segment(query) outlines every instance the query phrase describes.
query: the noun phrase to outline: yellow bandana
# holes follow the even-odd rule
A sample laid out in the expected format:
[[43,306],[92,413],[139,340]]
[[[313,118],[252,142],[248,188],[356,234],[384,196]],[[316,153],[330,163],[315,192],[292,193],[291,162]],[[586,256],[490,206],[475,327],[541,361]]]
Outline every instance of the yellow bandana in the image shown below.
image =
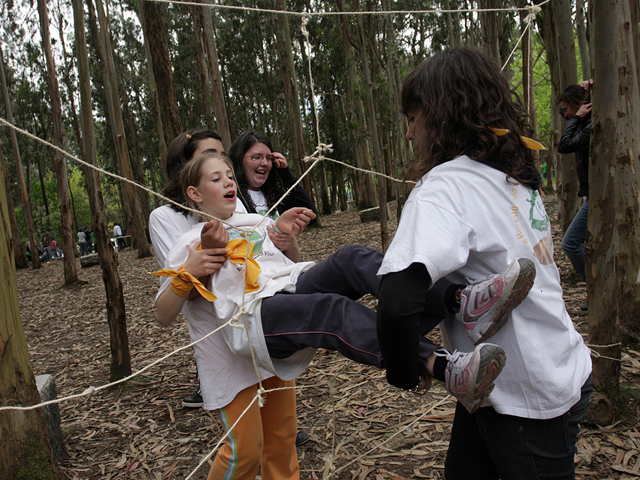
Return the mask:
[[205,286],[195,277],[185,270],[183,269],[181,264],[178,271],[170,269],[162,269],[156,272],[151,272],[151,274],[160,276],[173,277],[171,284],[171,288],[179,297],[187,297],[190,291],[195,287],[202,296],[202,297],[211,302],[215,301],[217,297],[207,290]]
[[[546,147],[540,143],[528,137],[521,136],[520,139],[523,144],[529,149],[534,150],[539,150],[546,149]],[[488,129],[498,136],[502,136],[507,134],[511,130],[492,127],[488,127]]]
[[257,282],[257,280],[261,270],[259,265],[254,258],[251,257],[251,254],[247,255],[247,249],[251,252],[255,246],[254,242],[250,242],[246,239],[234,239],[229,242],[227,246],[228,251],[227,256],[231,262],[238,264],[245,264],[246,259],[248,261],[246,265],[245,288],[246,293],[252,292],[258,290],[260,286]]

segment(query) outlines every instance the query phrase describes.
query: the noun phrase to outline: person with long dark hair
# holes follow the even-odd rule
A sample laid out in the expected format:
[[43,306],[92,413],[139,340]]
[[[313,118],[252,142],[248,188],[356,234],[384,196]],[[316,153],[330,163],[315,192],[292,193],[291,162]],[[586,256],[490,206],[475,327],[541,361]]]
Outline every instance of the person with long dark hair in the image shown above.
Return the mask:
[[[558,270],[554,262],[550,222],[538,190],[540,181],[530,149],[539,147],[531,138],[525,112],[496,61],[477,50],[462,48],[438,53],[415,68],[403,82],[400,107],[410,122],[407,137],[417,149],[417,159],[410,172],[418,182],[406,202],[396,233],[377,274],[382,276],[378,308],[378,335],[387,370],[387,382],[401,388],[412,388],[420,382],[419,343],[421,339],[420,317],[424,314],[424,298],[433,283],[443,278],[456,282],[481,278],[491,272],[503,270],[515,258],[527,258],[535,265],[536,277],[528,296],[509,315],[509,320],[490,339],[505,351],[506,363],[491,392],[473,412],[457,402],[444,474],[448,480],[477,478],[511,480],[547,478],[574,478],[574,456],[579,425],[588,407],[591,384],[591,355],[565,308]],[[467,355],[475,349],[463,324],[450,318],[440,324],[446,349]],[[449,356],[445,353],[434,362],[434,377],[448,383],[452,380],[443,363]]]

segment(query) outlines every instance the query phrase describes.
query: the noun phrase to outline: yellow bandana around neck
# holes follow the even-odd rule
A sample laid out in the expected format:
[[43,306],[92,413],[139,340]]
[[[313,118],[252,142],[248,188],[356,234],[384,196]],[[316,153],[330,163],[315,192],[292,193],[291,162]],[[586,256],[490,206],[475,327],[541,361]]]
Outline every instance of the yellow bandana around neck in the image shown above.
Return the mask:
[[[521,136],[520,139],[523,144],[529,149],[534,150],[542,150],[547,148],[537,141],[525,136]],[[492,127],[488,127],[489,130],[498,136],[504,136],[511,131],[508,129],[504,129]]]

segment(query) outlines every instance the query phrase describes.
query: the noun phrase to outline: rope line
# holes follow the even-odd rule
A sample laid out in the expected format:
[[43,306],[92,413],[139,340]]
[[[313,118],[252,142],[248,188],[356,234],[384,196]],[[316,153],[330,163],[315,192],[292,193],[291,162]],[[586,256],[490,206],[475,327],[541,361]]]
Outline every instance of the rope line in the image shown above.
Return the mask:
[[[301,17],[310,16],[347,16],[370,15],[411,14],[425,14],[434,13],[438,14],[449,13],[501,12],[509,12],[528,11],[532,6],[520,7],[486,8],[482,9],[473,8],[457,9],[444,9],[440,8],[428,9],[392,10],[353,11],[301,12],[288,10],[274,9],[205,3],[201,3],[183,0],[146,0],[158,3],[174,4],[190,6],[205,7],[221,10],[231,10],[253,12],[279,14],[284,14]],[[552,0],[544,0],[536,6],[542,6]]]

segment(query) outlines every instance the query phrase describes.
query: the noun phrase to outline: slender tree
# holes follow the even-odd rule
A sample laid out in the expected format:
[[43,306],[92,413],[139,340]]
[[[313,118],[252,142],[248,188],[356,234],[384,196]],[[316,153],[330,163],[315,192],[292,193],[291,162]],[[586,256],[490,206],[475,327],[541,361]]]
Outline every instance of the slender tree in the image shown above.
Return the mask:
[[[55,151],[54,163],[57,179],[57,186],[59,201],[62,244],[65,285],[69,285],[78,282],[78,275],[75,254],[76,247],[72,223],[66,159],[62,153]],[[61,100],[55,65],[51,49],[49,34],[49,16],[45,0],[38,0],[38,9],[40,20],[41,34],[47,66],[47,80],[51,102],[51,109],[53,125],[53,143],[64,151],[64,144]]]
[[15,210],[9,186],[10,184],[3,154],[0,145],[0,166],[2,170],[4,182],[7,188],[7,205],[11,228],[11,237],[10,237],[14,255],[16,268],[20,269],[27,268],[29,264],[22,245],[17,219],[15,214]]
[[[108,108],[111,120],[111,128],[121,174],[132,182],[134,177],[130,159],[127,139],[124,127],[124,122],[117,81],[117,75],[106,15],[103,7],[102,0],[96,0],[96,8],[100,27],[99,42],[103,60],[102,68]],[[134,244],[138,252],[138,258],[144,258],[151,255],[150,247],[145,234],[144,222],[141,217],[140,202],[132,184],[128,182],[123,182],[122,186],[125,202],[125,209]]]
[[[23,206],[23,211],[27,228],[30,246],[31,260],[34,269],[38,269],[41,265],[38,250],[38,246],[35,234],[35,230],[30,207],[29,196],[23,173],[19,147],[15,130],[10,128],[10,136],[12,144],[14,157]],[[4,60],[2,50],[0,47],[0,79],[4,101],[6,114],[8,122],[15,125],[13,117],[13,111],[9,94],[4,67]]]
[[[98,173],[93,168],[84,168],[91,211],[92,229],[96,237],[96,242],[107,300],[107,321],[109,326],[111,359],[110,372],[111,380],[121,379],[131,374],[131,364],[126,323],[126,312],[122,284],[117,268],[117,260],[111,243],[104,210],[104,202]],[[74,16],[75,44],[77,53],[81,107],[82,138],[84,144],[85,160],[92,165],[97,165],[96,142],[94,128],[89,67],[82,0],[72,0]]]

